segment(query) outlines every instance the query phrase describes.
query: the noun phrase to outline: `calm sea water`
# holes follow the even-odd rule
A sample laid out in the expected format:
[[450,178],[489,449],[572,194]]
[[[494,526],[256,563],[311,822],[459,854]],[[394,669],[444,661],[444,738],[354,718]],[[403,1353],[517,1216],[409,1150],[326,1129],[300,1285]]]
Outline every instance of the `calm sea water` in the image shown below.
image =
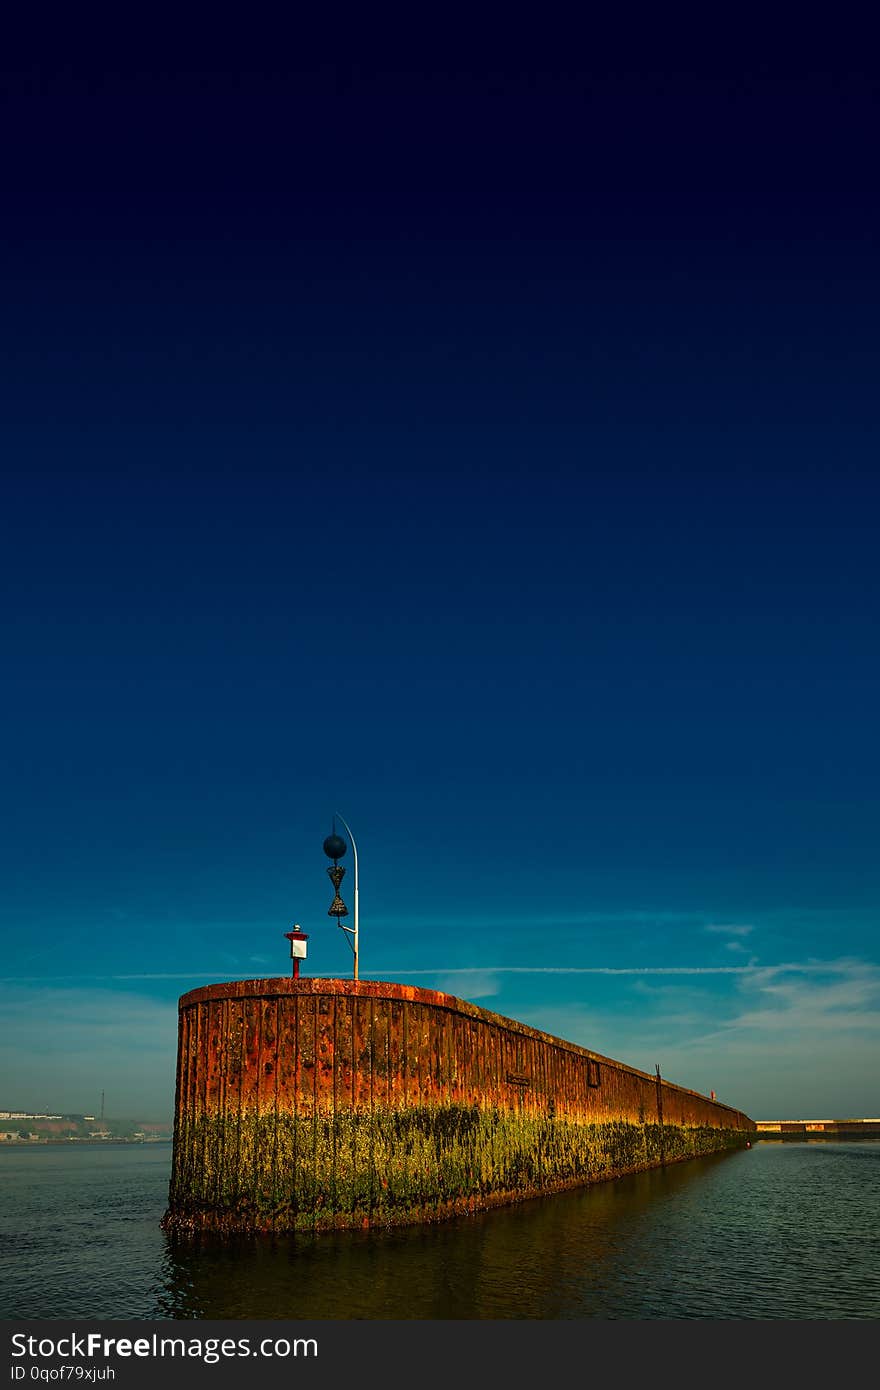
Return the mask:
[[430,1227],[277,1239],[170,1241],[159,1228],[167,1192],[171,1145],[8,1148],[0,1151],[0,1310],[5,1318],[283,1319],[875,1319],[880,1317],[880,1142],[774,1143],[758,1142],[748,1151],[719,1155]]

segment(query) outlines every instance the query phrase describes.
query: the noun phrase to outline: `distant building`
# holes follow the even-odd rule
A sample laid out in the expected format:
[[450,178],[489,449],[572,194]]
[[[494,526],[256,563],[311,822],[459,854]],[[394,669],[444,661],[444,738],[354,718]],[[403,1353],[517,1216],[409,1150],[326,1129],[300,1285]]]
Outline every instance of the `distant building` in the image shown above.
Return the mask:
[[0,1120],[21,1119],[57,1120],[64,1118],[59,1114],[51,1114],[43,1112],[25,1112],[5,1110],[0,1110]]

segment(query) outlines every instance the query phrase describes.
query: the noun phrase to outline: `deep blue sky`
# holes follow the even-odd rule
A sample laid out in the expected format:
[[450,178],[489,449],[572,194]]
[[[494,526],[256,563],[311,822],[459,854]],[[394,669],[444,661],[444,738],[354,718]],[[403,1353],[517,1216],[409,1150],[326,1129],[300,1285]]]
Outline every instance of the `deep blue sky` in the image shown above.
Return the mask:
[[856,66],[701,52],[621,57],[560,42],[546,53],[476,45],[463,56],[402,36],[399,51],[332,53],[256,44],[239,55],[121,49],[76,61],[22,51],[3,79],[2,562],[4,585],[2,925],[10,1025],[5,1060],[9,1103],[71,1107],[170,1111],[176,994],[207,980],[288,972],[283,932],[296,920],[311,933],[309,972],[346,973],[349,949],[326,915],[331,895],[320,845],[338,808],[361,849],[362,971],[441,987],[742,1106],[756,1117],[878,1113],[878,520],[876,76]]

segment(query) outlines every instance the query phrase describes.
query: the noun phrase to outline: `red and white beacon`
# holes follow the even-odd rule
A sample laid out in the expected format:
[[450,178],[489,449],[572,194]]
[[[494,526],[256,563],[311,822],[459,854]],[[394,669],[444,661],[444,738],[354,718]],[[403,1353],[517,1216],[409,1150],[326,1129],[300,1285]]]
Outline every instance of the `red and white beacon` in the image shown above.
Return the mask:
[[295,924],[293,931],[288,932],[284,934],[290,943],[290,954],[292,962],[292,978],[298,979],[300,960],[305,960],[307,956],[307,947],[308,935],[300,930],[299,924]]

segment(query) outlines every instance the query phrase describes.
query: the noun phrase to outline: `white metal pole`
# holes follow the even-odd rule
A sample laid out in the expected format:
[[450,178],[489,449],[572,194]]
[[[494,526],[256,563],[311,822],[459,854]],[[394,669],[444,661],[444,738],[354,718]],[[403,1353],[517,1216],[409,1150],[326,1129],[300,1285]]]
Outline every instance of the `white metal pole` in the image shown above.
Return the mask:
[[359,980],[359,935],[358,870],[358,857],[355,839],[345,819],[337,812],[336,814],[348,833],[352,845],[354,860],[353,917],[354,924],[353,931],[354,981]]

